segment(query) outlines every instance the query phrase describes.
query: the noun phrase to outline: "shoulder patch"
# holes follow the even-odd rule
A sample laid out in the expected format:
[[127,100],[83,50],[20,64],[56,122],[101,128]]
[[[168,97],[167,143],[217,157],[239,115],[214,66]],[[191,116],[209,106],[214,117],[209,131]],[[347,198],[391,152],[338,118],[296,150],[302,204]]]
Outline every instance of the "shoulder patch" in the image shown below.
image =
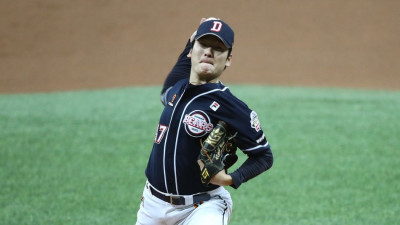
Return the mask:
[[250,121],[251,127],[255,129],[258,133],[261,129],[260,121],[259,121],[257,113],[254,111],[253,110],[250,114]]
[[178,94],[174,94],[172,97],[171,101],[167,103],[169,104],[167,105],[173,106],[174,104],[175,99],[177,95]]

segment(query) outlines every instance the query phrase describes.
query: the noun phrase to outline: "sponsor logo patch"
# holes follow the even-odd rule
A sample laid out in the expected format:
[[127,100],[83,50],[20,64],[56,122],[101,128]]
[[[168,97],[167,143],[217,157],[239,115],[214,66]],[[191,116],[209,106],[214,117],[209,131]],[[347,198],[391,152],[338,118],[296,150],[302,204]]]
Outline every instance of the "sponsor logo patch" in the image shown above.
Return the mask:
[[257,113],[254,111],[253,110],[250,114],[250,121],[251,127],[255,129],[258,133],[261,129],[260,121],[259,121]]
[[220,104],[215,101],[210,105],[210,107],[213,111],[217,111],[220,106]]
[[196,110],[184,116],[183,122],[185,125],[185,129],[188,134],[193,137],[201,137],[208,133],[213,129],[213,125],[210,120],[208,116],[205,112],[198,110]]

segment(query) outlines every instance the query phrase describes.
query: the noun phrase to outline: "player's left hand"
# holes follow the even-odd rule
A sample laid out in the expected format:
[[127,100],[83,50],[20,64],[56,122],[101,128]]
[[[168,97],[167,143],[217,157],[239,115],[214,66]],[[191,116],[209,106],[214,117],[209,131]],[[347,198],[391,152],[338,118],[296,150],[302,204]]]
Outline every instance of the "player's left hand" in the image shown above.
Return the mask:
[[[233,184],[233,181],[231,176],[227,174],[225,170],[221,170],[221,171],[216,174],[216,175],[211,178],[210,183],[214,184],[215,185],[224,186],[228,186]],[[204,167],[204,163],[200,160],[197,161],[197,162],[199,165],[201,171]]]
[[201,149],[198,158],[198,164],[200,165],[201,173],[201,180],[202,184],[206,186],[210,183],[225,186],[232,184],[232,177],[228,175],[226,170],[236,162],[237,158],[236,153],[235,155],[236,150],[235,137],[237,133],[233,134],[232,135],[232,131],[227,123],[223,121],[218,121],[218,122],[204,141],[200,140]]

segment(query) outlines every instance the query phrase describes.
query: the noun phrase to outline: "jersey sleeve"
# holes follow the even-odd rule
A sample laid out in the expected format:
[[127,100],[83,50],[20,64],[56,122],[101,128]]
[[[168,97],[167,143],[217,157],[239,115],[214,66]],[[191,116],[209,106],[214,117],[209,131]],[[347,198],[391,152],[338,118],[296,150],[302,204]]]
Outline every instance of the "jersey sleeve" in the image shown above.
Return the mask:
[[188,40],[184,49],[182,53],[180,54],[176,63],[166,78],[162,89],[161,94],[163,94],[171,87],[180,80],[187,78],[189,78],[190,74],[191,64],[191,59],[187,56],[190,51],[192,44],[193,43],[189,41],[191,40]]
[[245,154],[248,156],[244,163],[236,170],[230,174],[233,180],[233,183],[232,187],[236,189],[242,184],[271,168],[273,163],[273,157],[270,145],[262,128],[260,121],[256,112],[248,108],[247,105],[239,100],[236,100],[236,104],[230,104],[229,110],[233,116],[227,117],[227,122],[234,130],[238,132],[236,138],[238,148]]
[[165,106],[168,104],[172,104],[176,97],[177,97],[177,93],[179,93],[182,89],[188,82],[188,80],[190,79],[186,78],[178,81],[172,86],[167,89],[161,96],[161,101],[164,106]]
[[234,130],[238,132],[236,138],[239,148],[246,154],[251,155],[256,154],[270,148],[269,143],[263,130],[257,113],[248,108],[242,106],[242,108],[239,107],[235,109],[235,115],[230,121],[226,121],[233,127]]

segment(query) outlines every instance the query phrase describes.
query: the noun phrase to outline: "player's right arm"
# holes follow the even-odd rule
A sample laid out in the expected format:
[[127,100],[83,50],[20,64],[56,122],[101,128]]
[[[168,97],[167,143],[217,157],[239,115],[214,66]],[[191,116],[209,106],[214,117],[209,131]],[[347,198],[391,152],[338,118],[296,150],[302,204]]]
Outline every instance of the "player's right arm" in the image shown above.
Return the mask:
[[[191,64],[191,58],[188,57],[189,52],[193,45],[195,34],[196,36],[196,30],[191,36],[187,42],[185,47],[182,53],[180,54],[176,63],[168,75],[164,82],[163,87],[161,93],[161,100],[164,105],[166,104],[166,103],[165,99],[167,95],[169,90],[180,80],[191,77],[190,76]],[[208,20],[205,18],[200,19],[200,24],[205,21]],[[212,19],[213,18],[208,18],[208,19]]]
[[161,94],[166,96],[167,90],[168,90],[180,80],[187,78],[189,78],[190,74],[191,64],[191,59],[187,56],[192,46],[190,39],[187,42],[185,47],[182,53],[180,54],[176,63],[170,72],[165,80],[162,90]]
[[186,56],[189,52],[191,48],[191,44],[190,40],[189,40],[186,45],[184,50],[180,55],[175,65],[170,72],[164,82],[163,87],[161,93],[161,102],[165,105],[167,104],[167,100],[166,100],[169,90],[179,81],[186,78],[189,78],[190,74],[191,64],[191,59]]

